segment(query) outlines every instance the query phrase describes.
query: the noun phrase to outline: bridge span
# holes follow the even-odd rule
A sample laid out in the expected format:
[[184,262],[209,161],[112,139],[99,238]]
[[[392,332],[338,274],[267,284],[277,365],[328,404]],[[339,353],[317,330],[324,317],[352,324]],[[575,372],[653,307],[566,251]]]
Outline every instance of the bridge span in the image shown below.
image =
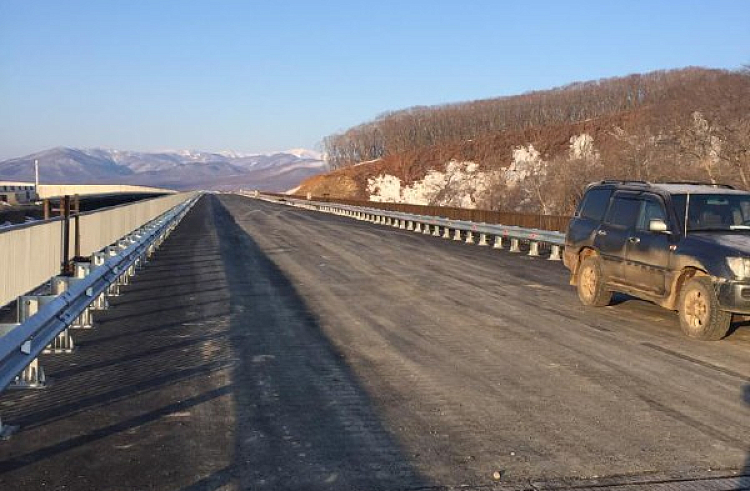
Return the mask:
[[95,328],[78,335],[74,354],[45,356],[43,361],[52,384],[44,390],[6,392],[0,396],[3,419],[21,425],[22,431],[0,444],[0,489],[133,490],[300,490],[515,489],[750,489],[750,445],[750,327],[740,323],[724,342],[696,342],[681,335],[676,315],[644,302],[621,296],[610,308],[582,308],[560,263],[232,195],[204,195],[110,309],[96,314]]

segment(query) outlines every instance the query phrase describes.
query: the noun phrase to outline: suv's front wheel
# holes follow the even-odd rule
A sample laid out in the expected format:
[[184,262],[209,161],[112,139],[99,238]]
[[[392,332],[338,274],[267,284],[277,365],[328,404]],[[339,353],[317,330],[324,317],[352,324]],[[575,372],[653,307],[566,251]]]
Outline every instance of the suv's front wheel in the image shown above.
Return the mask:
[[584,259],[581,265],[578,273],[577,290],[579,298],[584,305],[591,306],[605,306],[610,303],[612,296],[612,291],[606,289],[603,275],[601,271],[600,261],[596,256],[591,256]]
[[678,308],[681,328],[686,335],[693,338],[703,340],[720,340],[726,335],[730,327],[732,314],[719,309],[718,301],[711,280],[707,277],[694,277],[686,283],[681,292]]

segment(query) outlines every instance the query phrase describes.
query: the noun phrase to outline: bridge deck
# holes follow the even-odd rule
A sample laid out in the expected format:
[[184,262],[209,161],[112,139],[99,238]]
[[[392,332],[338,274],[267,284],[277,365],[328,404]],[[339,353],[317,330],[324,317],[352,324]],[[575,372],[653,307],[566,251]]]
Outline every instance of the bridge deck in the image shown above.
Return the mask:
[[641,301],[620,297],[616,305],[600,310],[581,308],[560,264],[233,196],[204,197],[111,310],[97,316],[97,329],[79,334],[76,354],[47,356],[42,360],[54,385],[43,391],[6,393],[0,397],[3,421],[22,425],[22,432],[0,445],[0,489],[136,490],[333,489],[413,489],[461,486],[531,489],[572,485],[634,490],[646,482],[655,489],[746,489],[750,482],[731,476],[750,472],[750,328],[741,324],[726,340],[716,343],[693,342],[681,336],[675,315]]

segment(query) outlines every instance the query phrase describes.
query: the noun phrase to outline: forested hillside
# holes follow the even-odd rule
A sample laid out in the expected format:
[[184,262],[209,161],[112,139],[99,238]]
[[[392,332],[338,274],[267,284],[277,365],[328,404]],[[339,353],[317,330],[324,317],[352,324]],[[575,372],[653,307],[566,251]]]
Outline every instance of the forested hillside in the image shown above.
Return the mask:
[[323,140],[332,174],[312,178],[304,183],[301,192],[427,204],[439,204],[548,213],[570,213],[586,182],[604,178],[651,180],[692,180],[726,182],[745,188],[750,187],[750,72],[688,68],[571,84],[563,87],[508,97],[429,107],[416,107],[387,114]]

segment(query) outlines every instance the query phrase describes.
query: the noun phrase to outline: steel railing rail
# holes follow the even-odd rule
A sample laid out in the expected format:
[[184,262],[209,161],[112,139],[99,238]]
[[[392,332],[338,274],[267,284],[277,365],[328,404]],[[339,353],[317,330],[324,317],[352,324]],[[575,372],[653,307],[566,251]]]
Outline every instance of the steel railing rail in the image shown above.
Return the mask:
[[293,198],[333,204],[364,207],[424,216],[438,216],[459,221],[467,221],[509,225],[521,227],[555,231],[565,231],[571,216],[553,215],[545,215],[482,209],[457,208],[459,207],[375,201],[368,201],[359,199],[306,195],[273,193],[269,192],[262,192],[267,196],[286,199]]
[[[63,221],[58,216],[53,219],[37,221],[12,227],[0,227],[0,307],[12,302],[25,293],[34,290],[60,271],[63,253],[66,248]],[[73,256],[87,257],[119,239],[185,201],[195,193],[180,193],[81,213],[70,223],[68,249]]]
[[200,195],[191,198],[130,234],[122,244],[131,244],[122,248],[117,255],[111,257],[102,264],[92,269],[91,273],[72,285],[55,299],[43,306],[33,315],[0,338],[0,392],[6,389],[32,362],[100,296],[106,293],[111,285],[129,272],[138,261],[144,259],[156,242],[164,239],[167,235],[200,197]]
[[560,260],[565,241],[565,234],[560,232],[514,226],[457,220],[441,217],[413,214],[383,210],[383,209],[298,199],[290,197],[286,198],[258,193],[246,195],[272,202],[285,204],[349,217],[378,224],[387,225],[407,230],[458,240],[464,240],[468,243],[477,243],[481,245],[489,245],[488,238],[495,237],[494,248],[502,248],[502,240],[510,240],[510,252],[520,252],[520,243],[529,243],[529,255],[535,256],[540,255],[540,246],[550,248],[550,260]]

